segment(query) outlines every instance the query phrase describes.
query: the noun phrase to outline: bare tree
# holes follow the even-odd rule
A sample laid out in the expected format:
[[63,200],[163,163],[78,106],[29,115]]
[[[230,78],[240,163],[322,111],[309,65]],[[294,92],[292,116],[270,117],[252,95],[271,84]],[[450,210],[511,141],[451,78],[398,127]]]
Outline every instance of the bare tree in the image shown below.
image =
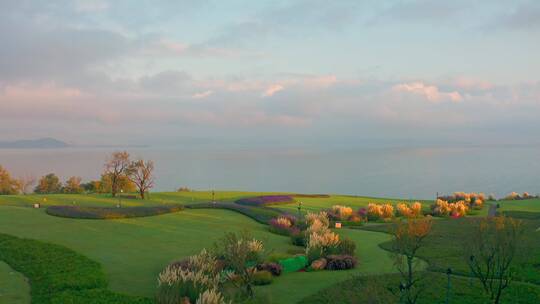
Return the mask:
[[394,263],[400,274],[403,281],[400,286],[401,293],[404,298],[405,303],[410,304],[416,303],[422,290],[421,286],[419,286],[420,277],[415,277],[415,273],[418,261],[417,256],[418,250],[424,245],[424,241],[431,231],[432,226],[432,222],[430,218],[418,219],[409,218],[407,221],[399,220],[395,222],[392,232],[393,238],[393,249]]
[[129,167],[128,172],[130,178],[133,183],[137,186],[141,199],[145,199],[146,192],[154,186],[154,179],[153,175],[154,165],[153,161],[145,161],[141,159],[132,162]]
[[25,194],[25,195],[31,193],[35,184],[37,180],[35,176],[30,175],[26,175],[21,177],[20,177],[16,180],[16,184],[18,189],[20,193]]
[[126,175],[128,169],[130,164],[129,158],[129,154],[125,151],[121,152],[118,151],[113,153],[109,160],[105,164],[105,174],[109,176],[111,180],[111,192],[113,197],[115,197],[118,191],[119,182],[122,176]]
[[482,285],[484,290],[495,304],[499,303],[503,291],[511,283],[513,275],[512,267],[512,262],[516,254],[523,231],[523,226],[522,221],[509,217],[502,216],[484,218],[473,231],[471,231],[470,236],[464,247],[465,256],[470,269],[473,275],[478,278]]

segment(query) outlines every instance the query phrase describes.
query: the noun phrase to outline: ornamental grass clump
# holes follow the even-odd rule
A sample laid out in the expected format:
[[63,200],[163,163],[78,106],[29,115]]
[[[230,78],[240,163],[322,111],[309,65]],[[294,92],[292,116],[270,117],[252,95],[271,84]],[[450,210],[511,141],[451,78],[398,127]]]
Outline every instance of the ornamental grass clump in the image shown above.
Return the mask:
[[286,214],[287,215],[281,215],[276,218],[271,219],[269,222],[269,231],[282,235],[291,236],[300,234],[300,228],[296,226],[298,220],[294,216]]
[[[180,263],[174,263],[166,267],[158,276],[158,293],[155,301],[160,304],[193,303],[226,303],[219,292],[220,282],[220,271],[217,258],[209,252],[204,249],[197,255],[191,256],[186,260]],[[201,301],[207,301],[210,299],[221,299],[221,302],[198,302]],[[206,292],[205,298],[201,299]]]

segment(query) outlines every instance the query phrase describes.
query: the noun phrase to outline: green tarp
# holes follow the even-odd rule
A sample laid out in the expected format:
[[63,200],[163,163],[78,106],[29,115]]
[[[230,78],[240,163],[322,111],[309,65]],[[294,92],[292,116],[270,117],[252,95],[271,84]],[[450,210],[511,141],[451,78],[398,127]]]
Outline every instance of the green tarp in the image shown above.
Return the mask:
[[283,267],[283,273],[295,272],[300,270],[306,267],[308,263],[307,258],[304,256],[297,256],[295,257],[289,258],[281,260],[279,260],[279,264]]

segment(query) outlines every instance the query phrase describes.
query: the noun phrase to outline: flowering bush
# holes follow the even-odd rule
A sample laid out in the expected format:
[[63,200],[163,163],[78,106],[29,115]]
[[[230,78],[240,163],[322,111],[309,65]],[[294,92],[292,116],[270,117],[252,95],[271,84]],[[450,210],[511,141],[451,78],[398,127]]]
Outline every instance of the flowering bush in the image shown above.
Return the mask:
[[521,196],[520,194],[516,192],[512,192],[503,199],[506,200],[519,200],[530,199],[539,198],[538,194],[537,196],[531,195],[527,192],[524,192]]
[[367,210],[368,216],[371,219],[377,220],[378,219],[389,219],[393,217],[394,215],[394,207],[390,204],[378,204],[370,203]]
[[278,234],[290,236],[295,235],[300,233],[300,229],[294,225],[298,222],[295,217],[291,215],[281,215],[276,218],[271,219],[269,222],[270,227],[270,231]]
[[421,203],[417,202],[415,202],[410,206],[404,203],[399,203],[397,206],[397,213],[402,216],[407,217],[417,217],[421,216],[422,207]]
[[352,208],[345,206],[339,205],[335,205],[331,207],[331,212],[335,217],[336,219],[341,220],[347,220],[353,215],[353,211]]
[[257,206],[266,206],[271,205],[286,204],[294,202],[293,197],[288,195],[268,195],[264,196],[260,196],[240,199],[235,202],[240,205]]
[[446,201],[441,199],[437,199],[436,203],[433,205],[431,207],[434,215],[441,216],[447,216],[449,215],[453,217],[463,217],[468,213],[469,209],[469,205],[464,201],[458,201],[453,203],[449,203]]
[[[486,197],[484,193],[478,193],[454,192],[453,195],[437,197],[440,199],[449,203],[456,203],[462,201],[469,207],[467,208],[481,209],[483,208],[483,204],[486,200]],[[491,197],[487,198],[493,200],[493,196],[489,196]]]

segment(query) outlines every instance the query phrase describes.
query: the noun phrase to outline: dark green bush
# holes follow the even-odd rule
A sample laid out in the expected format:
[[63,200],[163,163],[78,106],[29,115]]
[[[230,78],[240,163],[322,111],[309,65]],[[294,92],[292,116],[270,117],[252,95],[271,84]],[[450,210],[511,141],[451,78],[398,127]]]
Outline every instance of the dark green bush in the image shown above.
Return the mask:
[[329,249],[329,253],[331,254],[344,255],[349,255],[354,256],[355,254],[356,246],[355,242],[348,238],[342,238],[337,246]]
[[264,270],[260,270],[262,271],[257,271],[253,276],[253,284],[257,286],[266,285],[267,285],[271,284],[273,280],[272,273],[268,271]]
[[305,234],[304,232],[301,232],[291,235],[291,240],[293,245],[303,247],[307,246],[306,245],[306,239]]
[[[107,281],[100,265],[96,262],[65,247],[28,239],[23,239],[0,233],[0,260],[5,261],[10,267],[26,276],[30,280],[32,304],[83,303],[151,303],[149,299],[125,296],[111,292],[106,289]],[[88,295],[96,295],[94,299]]]
[[273,276],[280,276],[282,272],[282,267],[280,264],[271,262],[273,263],[265,263],[257,265],[257,270],[260,271],[266,271],[270,272]]
[[133,207],[124,207],[120,208],[112,207],[95,207],[73,206],[49,206],[46,210],[47,214],[61,217],[85,219],[115,219],[139,217],[153,216],[158,215],[176,212],[178,212],[184,209],[182,205],[170,205],[166,206]]
[[355,267],[356,267],[357,261],[356,257],[349,255],[330,255],[326,257],[327,261],[327,264],[326,269],[331,270],[342,270],[351,269]]

